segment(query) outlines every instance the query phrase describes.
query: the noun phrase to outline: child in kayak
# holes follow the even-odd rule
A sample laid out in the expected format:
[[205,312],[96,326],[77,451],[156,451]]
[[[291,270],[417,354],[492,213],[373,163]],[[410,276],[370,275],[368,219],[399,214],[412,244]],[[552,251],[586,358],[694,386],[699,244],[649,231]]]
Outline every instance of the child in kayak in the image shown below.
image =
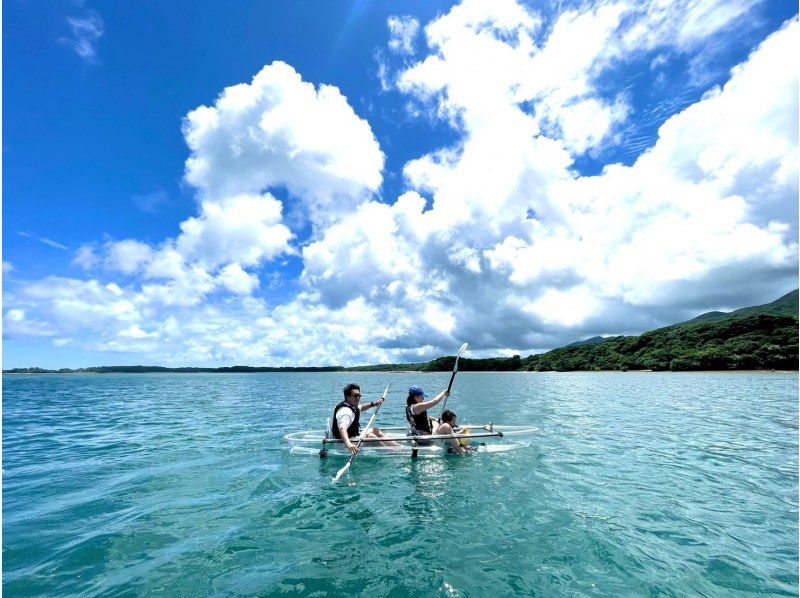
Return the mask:
[[456,438],[454,429],[457,425],[457,416],[452,410],[444,410],[441,415],[441,424],[433,431],[433,435],[450,436],[450,438],[444,439],[442,441],[449,454],[466,454],[470,452],[469,446],[463,446],[458,438]]

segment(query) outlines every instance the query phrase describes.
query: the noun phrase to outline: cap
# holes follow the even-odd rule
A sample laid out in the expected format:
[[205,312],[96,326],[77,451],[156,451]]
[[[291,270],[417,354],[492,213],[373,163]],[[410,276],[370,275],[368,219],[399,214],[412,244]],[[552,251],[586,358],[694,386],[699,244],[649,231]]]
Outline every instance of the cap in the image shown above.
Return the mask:
[[424,392],[422,388],[415,386],[413,386],[409,388],[409,395],[416,396],[422,396],[423,398],[427,398],[427,396]]

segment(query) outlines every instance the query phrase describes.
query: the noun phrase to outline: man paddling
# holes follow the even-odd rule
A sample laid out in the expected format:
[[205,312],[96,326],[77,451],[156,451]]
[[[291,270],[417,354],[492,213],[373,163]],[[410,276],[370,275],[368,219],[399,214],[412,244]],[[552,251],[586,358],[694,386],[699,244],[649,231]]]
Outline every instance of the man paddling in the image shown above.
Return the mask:
[[[382,398],[366,404],[360,404],[361,394],[359,385],[352,383],[343,388],[344,400],[337,405],[334,411],[334,415],[331,425],[331,432],[335,438],[341,439],[353,455],[358,450],[352,439],[359,436],[360,432],[359,421],[361,412],[380,406],[383,402]],[[364,438],[380,438],[386,435],[378,428],[373,428],[364,432]],[[392,442],[387,442],[383,444],[397,446]]]

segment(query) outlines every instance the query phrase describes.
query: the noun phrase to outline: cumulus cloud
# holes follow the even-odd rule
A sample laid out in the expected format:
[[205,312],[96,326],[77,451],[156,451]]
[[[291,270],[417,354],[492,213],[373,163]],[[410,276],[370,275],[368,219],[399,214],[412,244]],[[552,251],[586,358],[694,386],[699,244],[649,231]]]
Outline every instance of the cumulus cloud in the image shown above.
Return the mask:
[[[216,312],[215,304],[227,305],[215,319],[239,312],[229,302],[248,299],[260,286],[258,268],[281,256],[299,254],[292,244],[296,236],[284,219],[284,205],[270,190],[288,190],[290,199],[305,209],[305,218],[316,226],[330,225],[342,214],[368,200],[379,188],[384,157],[368,124],[357,116],[336,87],[322,85],[317,89],[283,62],[264,67],[250,83],[226,88],[212,107],[202,106],[186,115],[183,131],[191,151],[186,168],[186,180],[198,190],[198,214],[181,222],[178,236],[153,244],[130,238],[80,246],[72,263],[102,275],[122,277],[127,281],[123,286],[94,279],[84,281],[53,277],[25,286],[6,298],[21,310],[11,312],[9,335],[30,332],[69,335],[72,343],[94,336],[82,346],[107,351],[151,351],[169,342],[192,343],[190,336],[206,334],[205,327],[194,325],[178,327],[176,314]],[[161,197],[134,197],[146,209]],[[232,333],[228,320],[218,328],[220,336]],[[198,357],[222,355],[204,350],[193,353]],[[190,355],[177,347],[175,356]],[[239,332],[233,340],[237,343],[245,338]],[[15,316],[29,312],[27,319]]]
[[110,325],[137,321],[142,317],[134,302],[124,296],[122,289],[114,283],[103,284],[98,281],[82,281],[58,277],[48,277],[25,286],[18,292],[7,298],[15,305],[4,313],[4,335],[9,337],[26,336],[53,336],[69,331],[84,332],[102,332]]
[[[721,289],[711,281],[736,265],[743,278],[738,282],[727,280],[728,294],[748,294],[749,276],[772,271],[776,296],[793,279],[797,256],[796,231],[790,235],[797,189],[797,70],[778,58],[796,51],[798,25],[794,22],[765,41],[746,63],[736,68],[726,86],[710,91],[705,98],[663,124],[656,145],[629,167],[613,164],[597,177],[567,178],[554,185],[551,197],[558,205],[568,228],[548,227],[545,221],[526,239],[506,238],[486,253],[494,269],[507,269],[510,282],[520,288],[533,288],[547,280],[548,271],[555,266],[564,276],[592,290],[593,296],[622,301],[635,306],[671,302],[686,292],[690,281],[707,290],[697,303],[706,301]],[[775,92],[773,102],[760,102],[756,98],[767,83]],[[590,319],[592,309],[581,310]]]
[[217,278],[220,284],[232,293],[242,295],[249,295],[260,285],[257,277],[244,271],[240,264],[230,264],[223,268]]
[[[331,307],[363,297],[389,301],[411,318],[396,342],[424,343],[413,331],[421,330],[444,345],[448,329],[487,347],[538,347],[582,334],[632,332],[679,319],[690,310],[764,297],[752,280],[767,280],[775,297],[796,279],[796,231],[791,230],[796,183],[797,69],[779,57],[794,54],[796,23],[773,35],[745,63],[734,69],[729,83],[666,122],[659,131],[657,144],[631,166],[609,165],[599,177],[577,177],[571,169],[573,157],[602,142],[628,114],[623,98],[602,99],[595,83],[598,74],[621,58],[631,26],[629,7],[615,4],[561,14],[544,39],[537,39],[541,21],[513,1],[489,10],[482,2],[465,2],[424,29],[433,53],[400,74],[400,89],[429,105],[463,134],[458,143],[409,162],[404,171],[410,187],[433,198],[430,211],[418,200],[403,223],[394,213],[412,194],[364,219],[362,211],[344,220],[304,251],[306,280]],[[663,45],[671,40],[646,11],[634,16]],[[369,245],[366,221],[396,259],[378,259],[377,244]],[[448,320],[431,314],[431,304],[456,320],[437,331],[427,324]],[[768,82],[776,94],[772,102],[755,99]],[[728,24],[733,17],[708,24],[707,35]],[[352,232],[351,244],[344,243],[338,228]],[[730,271],[747,272],[744,280],[731,280]]]
[[152,248],[148,244],[132,239],[127,239],[122,241],[107,244],[107,254],[105,260],[105,265],[109,268],[128,275],[133,274],[139,271],[143,265],[151,259],[153,252]]
[[[793,20],[774,33],[728,74],[726,84],[708,90],[700,101],[663,97],[656,135],[629,164],[609,163],[595,176],[581,176],[575,161],[613,144],[640,144],[627,138],[633,106],[624,91],[602,85],[603,77],[636,57],[659,71],[679,52],[688,55],[742,21],[752,3],[677,1],[667,10],[663,2],[582,5],[545,17],[512,0],[490,3],[467,0],[424,26],[429,53],[407,63],[415,26],[406,18],[389,25],[394,60],[404,61],[395,84],[417,112],[451,125],[457,140],[408,161],[402,170],[406,187],[397,199],[378,200],[384,157],[368,123],[356,115],[337,88],[305,82],[291,66],[279,62],[265,67],[250,82],[226,88],[214,103],[189,112],[183,129],[190,151],[185,179],[198,190],[198,213],[182,222],[176,236],[153,245],[132,238],[81,247],[73,262],[92,270],[97,279],[79,281],[53,277],[20,288],[6,301],[5,325],[11,334],[44,334],[97,350],[141,352],[158,363],[311,365],[416,361],[444,354],[468,339],[475,355],[543,350],[595,334],[636,333],[714,309],[739,307],[775,298],[797,283],[797,67],[784,57],[797,54],[798,24]],[[295,295],[278,301],[261,282],[276,274],[267,270],[289,256],[302,267]],[[302,212],[314,230],[304,239],[285,215],[287,204]]]
[[202,199],[213,201],[242,194],[259,195],[269,188],[285,188],[300,201],[311,221],[317,224],[328,223],[352,209],[377,191],[381,183],[384,157],[368,123],[357,116],[337,87],[322,84],[317,90],[286,63],[276,62],[263,68],[250,82],[226,88],[212,106],[201,106],[188,114],[183,125],[184,135],[192,153],[186,163],[186,180],[199,189]]
[[[333,221],[342,213],[367,200],[380,187],[383,156],[368,124],[357,116],[336,88],[324,85],[317,90],[286,64],[275,63],[262,69],[251,82],[226,88],[212,107],[202,106],[188,113],[182,129],[192,152],[186,164],[186,180],[198,190],[199,213],[181,222],[179,235],[154,245],[133,239],[106,242],[100,247],[91,244],[80,247],[72,262],[90,271],[100,264],[106,270],[141,279],[140,297],[146,302],[174,306],[197,305],[208,294],[220,289],[238,295],[249,295],[260,287],[258,275],[245,269],[258,268],[280,256],[298,253],[292,245],[295,235],[284,219],[284,205],[268,189],[287,189],[304,207],[307,219],[316,224]],[[134,198],[147,209],[162,196]]]
[[241,195],[201,201],[199,216],[189,218],[180,224],[181,232],[178,236],[155,245],[132,239],[106,242],[102,247],[102,260],[93,246],[81,246],[72,262],[89,270],[101,264],[105,270],[136,278],[141,282],[138,296],[144,303],[165,306],[197,306],[208,294],[221,289],[234,294],[252,294],[259,286],[259,276],[243,268],[257,267],[283,254],[293,254],[297,251],[289,245],[294,233],[282,222],[282,204],[270,194],[261,195]]
[[269,194],[259,195],[241,194],[218,201],[206,200],[202,203],[200,216],[186,220],[181,225],[182,233],[175,243],[175,248],[185,259],[198,261],[212,267],[227,262],[235,261],[248,266],[252,266],[281,254],[291,252],[289,242],[293,235],[288,227],[281,222],[282,204]]

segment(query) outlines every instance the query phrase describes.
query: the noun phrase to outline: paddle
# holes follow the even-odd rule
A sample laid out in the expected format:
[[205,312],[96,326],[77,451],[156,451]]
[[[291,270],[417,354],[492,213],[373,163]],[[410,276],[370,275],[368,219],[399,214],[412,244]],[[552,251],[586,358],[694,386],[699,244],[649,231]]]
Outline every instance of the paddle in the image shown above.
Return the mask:
[[[464,343],[460,348],[457,354],[453,370],[450,381],[448,385],[447,391],[448,395],[450,391],[456,374],[458,370],[458,362],[461,355],[468,347],[468,343]],[[450,397],[446,396],[442,407],[442,411],[444,411],[446,405],[447,399]]]
[[[348,470],[356,456],[366,434],[371,428],[373,421],[375,418],[383,403],[380,404],[375,410],[367,425],[364,433],[360,438],[356,446],[356,452],[352,454],[347,462],[335,475],[332,480],[334,482],[338,481]],[[385,400],[391,383],[386,388],[381,398],[381,399]]]

